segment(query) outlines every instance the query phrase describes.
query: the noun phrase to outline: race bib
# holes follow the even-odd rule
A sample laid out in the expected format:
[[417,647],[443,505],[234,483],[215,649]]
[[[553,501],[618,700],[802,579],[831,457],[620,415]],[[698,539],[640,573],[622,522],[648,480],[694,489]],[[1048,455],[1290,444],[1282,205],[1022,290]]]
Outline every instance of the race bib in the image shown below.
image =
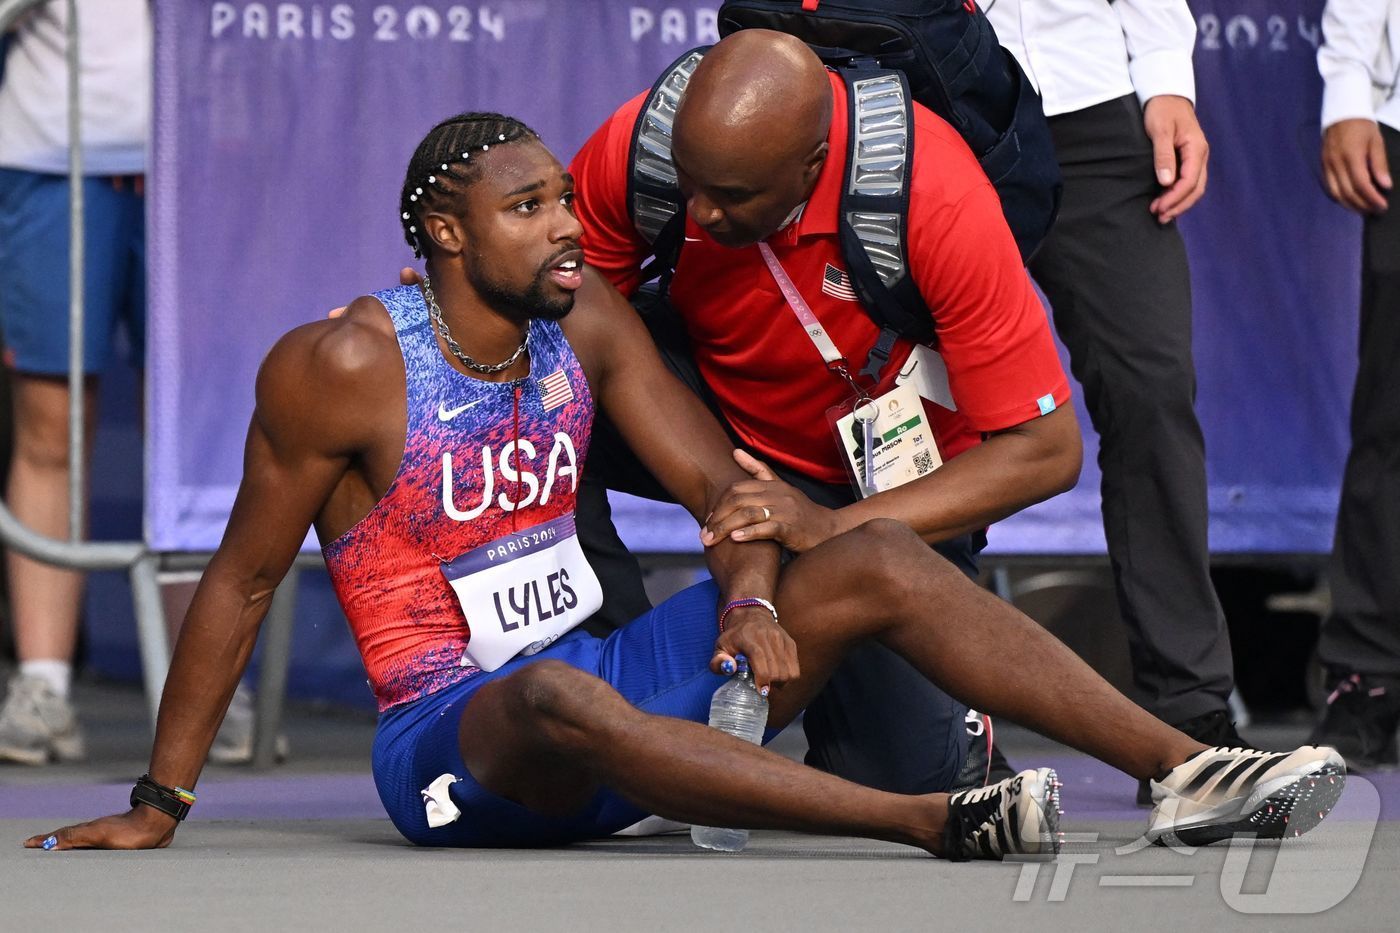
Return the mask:
[[576,534],[575,517],[572,512],[548,522],[503,536],[442,565],[442,572],[456,594],[470,627],[470,639],[460,663],[492,672],[517,655],[534,655],[594,614],[602,605],[601,586],[581,550]]
[[918,390],[913,383],[906,382],[873,399],[865,399],[850,409],[829,412],[847,471],[857,492],[862,498],[895,488],[934,471],[943,463]]

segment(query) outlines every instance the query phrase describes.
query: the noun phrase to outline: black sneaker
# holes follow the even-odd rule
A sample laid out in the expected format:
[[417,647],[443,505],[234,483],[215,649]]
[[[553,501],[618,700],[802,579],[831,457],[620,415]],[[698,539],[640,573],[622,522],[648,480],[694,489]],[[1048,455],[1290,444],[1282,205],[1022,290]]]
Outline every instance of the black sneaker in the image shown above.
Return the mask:
[[978,788],[1010,778],[1016,774],[994,741],[994,728],[991,716],[969,708],[965,720],[969,741],[967,757],[951,788],[951,792],[955,792]]
[[1324,716],[1308,740],[1309,744],[1333,746],[1342,755],[1351,770],[1370,770],[1395,766],[1400,763],[1397,747],[1396,730],[1400,723],[1400,681],[1370,677],[1355,672],[1338,677],[1328,698]]
[[[1175,728],[1199,742],[1212,747],[1237,748],[1254,748],[1240,736],[1227,710],[1217,710],[1176,724]],[[1139,806],[1149,807],[1154,805],[1149,779],[1140,779],[1135,800]]]
[[975,859],[1001,860],[1009,856],[1052,859],[1058,853],[1061,843],[1058,827],[1060,814],[1059,799],[1061,783],[1053,769],[1026,770],[1001,782],[951,795],[948,802],[949,813],[944,835],[944,857],[956,861]]

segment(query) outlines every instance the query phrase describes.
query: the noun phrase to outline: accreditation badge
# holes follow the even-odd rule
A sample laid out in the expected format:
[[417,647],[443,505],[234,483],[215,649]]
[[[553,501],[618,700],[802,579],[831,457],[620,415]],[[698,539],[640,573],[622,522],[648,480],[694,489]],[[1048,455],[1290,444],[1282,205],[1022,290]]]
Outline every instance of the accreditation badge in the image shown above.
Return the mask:
[[602,605],[602,589],[577,540],[574,512],[505,536],[467,552],[442,566],[442,572],[457,596],[470,627],[470,639],[460,663],[492,672],[515,656],[536,654],[594,614]]
[[865,396],[828,410],[828,420],[832,424],[843,461],[857,494],[862,498],[895,488],[934,471],[943,463],[917,387],[913,382],[907,382],[873,397]]

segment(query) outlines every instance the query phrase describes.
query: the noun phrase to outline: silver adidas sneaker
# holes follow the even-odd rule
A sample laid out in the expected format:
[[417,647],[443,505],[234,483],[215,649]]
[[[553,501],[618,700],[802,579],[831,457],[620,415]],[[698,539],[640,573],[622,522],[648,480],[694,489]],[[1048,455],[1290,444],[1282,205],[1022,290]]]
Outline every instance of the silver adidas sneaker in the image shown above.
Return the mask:
[[1242,748],[1215,747],[1200,752],[1172,770],[1163,780],[1150,782],[1154,805],[1145,839],[1167,846],[1202,846],[1243,834],[1268,840],[1301,835],[1319,824],[1333,808],[1345,785],[1346,766],[1335,748],[1303,746],[1293,751],[1274,753]]

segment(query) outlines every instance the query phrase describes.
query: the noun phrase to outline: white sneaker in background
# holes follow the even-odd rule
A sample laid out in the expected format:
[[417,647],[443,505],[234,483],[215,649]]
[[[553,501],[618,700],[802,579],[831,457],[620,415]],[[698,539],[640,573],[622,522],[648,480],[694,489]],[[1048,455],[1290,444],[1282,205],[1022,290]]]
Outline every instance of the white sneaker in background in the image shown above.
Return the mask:
[[0,760],[41,766],[52,760],[63,762],[81,761],[85,756],[85,744],[71,703],[57,694],[44,679],[32,676],[16,675],[10,679],[4,705],[0,709]]
[[[223,722],[208,755],[208,761],[218,764],[243,764],[251,762],[254,756],[255,711],[253,694],[250,688],[240,682],[231,701]],[[289,743],[285,735],[279,734],[276,738],[274,755],[278,762],[284,761],[289,755]]]

